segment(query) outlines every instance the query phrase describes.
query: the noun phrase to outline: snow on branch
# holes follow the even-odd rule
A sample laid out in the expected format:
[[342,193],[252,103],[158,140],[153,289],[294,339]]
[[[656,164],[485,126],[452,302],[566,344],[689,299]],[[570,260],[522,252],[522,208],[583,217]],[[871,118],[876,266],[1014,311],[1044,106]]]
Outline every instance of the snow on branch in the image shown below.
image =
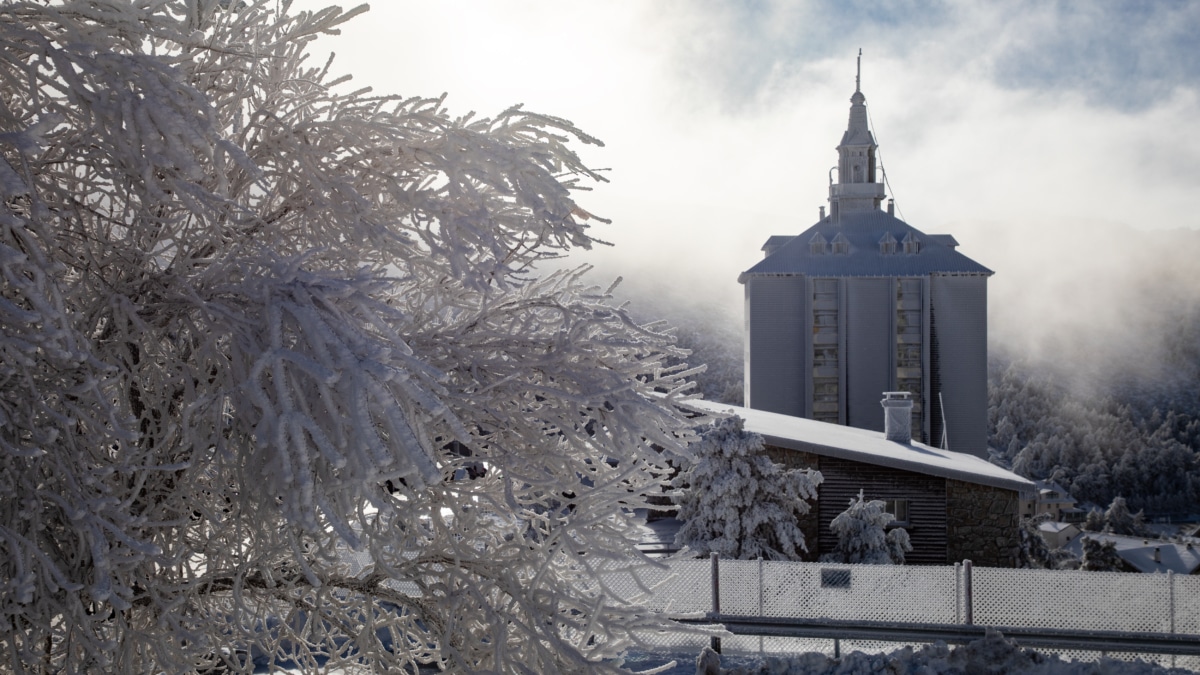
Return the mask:
[[442,98],[396,97],[344,90],[330,63],[305,65],[311,39],[336,29],[361,9],[290,13],[287,2],[72,0],[0,6],[0,425],[0,642],[16,672],[188,672],[217,663],[247,673],[259,662],[288,659],[304,670],[349,663],[383,672],[430,664],[461,671],[620,672],[618,654],[661,620],[611,598],[594,576],[597,562],[638,567],[632,512],[665,487],[671,458],[688,457],[693,431],[676,404],[688,396],[693,369],[664,327],[639,324],[579,269],[541,275],[540,263],[592,243],[593,217],[573,200],[585,182],[601,180],[570,148],[594,140],[564,120],[513,108],[492,118],[451,117]]

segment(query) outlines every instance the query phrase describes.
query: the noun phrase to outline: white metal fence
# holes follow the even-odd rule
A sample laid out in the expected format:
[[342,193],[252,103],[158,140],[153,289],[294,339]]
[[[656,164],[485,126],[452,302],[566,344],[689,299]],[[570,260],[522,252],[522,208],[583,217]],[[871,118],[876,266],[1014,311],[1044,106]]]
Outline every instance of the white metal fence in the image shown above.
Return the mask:
[[[720,560],[719,571],[720,613],[728,615],[938,624],[964,624],[967,611],[967,587],[963,566],[882,566],[763,561]],[[987,568],[972,569],[969,598],[974,625],[1200,635],[1200,577],[1165,574],[1139,574]],[[704,613],[713,610],[711,565],[709,560],[666,561],[664,567],[605,573],[604,583],[615,596],[670,614]],[[725,649],[780,651],[806,650],[830,651],[829,640],[739,638],[725,641]],[[1138,656],[1147,660],[1200,669],[1200,660],[1192,657]],[[895,644],[858,642],[844,644],[842,649],[896,648]],[[663,644],[685,646],[677,637],[663,635],[651,638]],[[686,646],[700,646],[703,642],[693,636]],[[1089,658],[1087,653],[1069,652],[1074,658]]]
[[[951,625],[966,622],[968,585],[962,565],[933,566],[837,565],[793,562],[721,560],[718,570],[721,614],[754,617],[846,620]],[[1035,570],[974,567],[971,573],[971,613],[974,625],[1200,635],[1200,576]],[[610,596],[674,616],[703,616],[713,609],[711,561],[704,559],[687,559],[611,568],[599,576]],[[833,651],[831,640],[804,638],[765,638],[740,636],[723,640],[725,650],[782,653]],[[649,644],[665,650],[696,651],[708,643],[707,637],[681,631],[641,636]],[[1141,655],[1132,655],[1146,660],[1200,670],[1200,658]],[[842,650],[880,651],[898,648],[896,643],[843,640]],[[353,554],[346,559],[355,574],[363,564]],[[1063,652],[1073,658],[1095,658],[1095,653]],[[415,584],[396,586],[403,592],[418,593]]]

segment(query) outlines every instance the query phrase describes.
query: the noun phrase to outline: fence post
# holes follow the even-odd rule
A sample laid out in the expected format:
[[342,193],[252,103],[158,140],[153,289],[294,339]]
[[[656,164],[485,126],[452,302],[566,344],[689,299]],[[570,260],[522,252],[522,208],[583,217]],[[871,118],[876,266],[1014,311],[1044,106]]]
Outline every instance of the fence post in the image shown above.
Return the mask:
[[758,613],[759,617],[764,616],[764,560],[760,555],[757,560],[758,564]]
[[954,610],[954,623],[961,623],[962,611],[962,590],[961,563],[955,561],[954,565],[955,575],[954,573],[955,583]]
[[[1173,570],[1167,570],[1167,579],[1169,595],[1169,621],[1170,633],[1174,634],[1176,629],[1175,608],[1175,591],[1174,574]],[[1176,665],[1176,658],[1173,654],[1171,657],[1171,666],[1173,669]]]
[[[761,555],[757,557],[758,569],[758,615],[760,618],[764,616],[764,561]],[[760,655],[764,650],[764,637],[759,635],[759,647]]]
[[[720,594],[719,571],[719,556],[716,551],[710,552],[711,570],[712,615],[712,618],[716,621],[720,621]],[[710,638],[711,646],[714,652],[721,654],[721,642],[719,637],[714,636]]]
[[973,596],[972,573],[972,562],[969,560],[963,560],[963,584],[964,606],[964,621],[965,625],[973,625]]
[[1167,579],[1169,595],[1169,619],[1170,633],[1174,634],[1176,630],[1175,592],[1174,573],[1171,569],[1167,571]]

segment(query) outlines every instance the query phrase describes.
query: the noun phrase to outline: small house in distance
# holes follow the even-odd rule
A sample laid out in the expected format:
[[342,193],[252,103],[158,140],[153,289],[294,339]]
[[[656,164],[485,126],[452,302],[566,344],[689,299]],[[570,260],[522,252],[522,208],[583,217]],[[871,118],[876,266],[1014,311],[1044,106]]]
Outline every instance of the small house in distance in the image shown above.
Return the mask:
[[[1032,482],[976,456],[932,447],[923,443],[888,439],[904,437],[903,430],[873,431],[770,412],[705,401],[692,401],[688,404],[703,412],[735,414],[743,419],[745,430],[763,436],[770,459],[789,468],[811,468],[819,470],[825,478],[818,491],[818,502],[801,524],[808,547],[807,560],[814,560],[837,545],[829,523],[848,506],[861,489],[867,499],[884,500],[897,519],[896,526],[907,529],[913,549],[906,557],[906,563],[943,565],[969,559],[978,566],[1015,567],[1019,545],[1018,519],[1021,498],[1035,490]],[[911,420],[909,409],[901,405],[898,411],[889,410],[888,423]]]
[[1065,488],[1052,481],[1035,481],[1035,491],[1022,501],[1021,516],[1032,518],[1047,514],[1052,521],[1068,523],[1081,523],[1085,521],[1087,516],[1087,511],[1076,506],[1076,501]]

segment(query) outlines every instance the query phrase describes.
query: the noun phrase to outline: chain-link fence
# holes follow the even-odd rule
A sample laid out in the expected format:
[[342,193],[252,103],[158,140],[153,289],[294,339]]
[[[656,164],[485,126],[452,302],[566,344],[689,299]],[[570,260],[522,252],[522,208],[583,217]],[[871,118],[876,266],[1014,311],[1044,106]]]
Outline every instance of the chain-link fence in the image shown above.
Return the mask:
[[[974,567],[968,574],[963,565],[939,566],[839,565],[800,562],[720,560],[717,581],[721,614],[732,616],[955,625],[965,623],[988,626],[1200,635],[1200,577],[1169,574],[1140,574],[988,568]],[[681,559],[641,563],[611,563],[601,568],[596,576],[608,596],[674,617],[703,617],[713,610],[713,563],[707,559]],[[724,650],[781,654],[811,651],[833,653],[834,641],[826,639],[736,636],[723,638]],[[708,636],[689,627],[640,635],[645,647],[669,652],[695,652],[710,642]],[[840,650],[882,651],[899,648],[899,644],[864,640],[842,640]],[[1200,658],[1109,654],[1129,657],[1200,670]],[[1095,658],[1095,652],[1058,651],[1065,656],[1082,659]],[[361,569],[362,562],[348,555],[352,574]],[[416,584],[405,584],[399,590],[416,594]]]
[[[976,567],[967,572],[964,566],[877,566],[765,561],[720,560],[717,583],[722,616],[842,620],[951,625],[966,623],[988,626],[1200,635],[1200,577],[1165,574],[1138,574],[987,568]],[[712,611],[713,568],[710,560],[677,560],[633,573],[628,570],[602,574],[611,593],[677,616]],[[801,651],[833,652],[833,640],[737,636],[723,640],[723,648],[734,651],[761,651],[768,654]],[[1151,655],[1109,654],[1200,670],[1200,658]],[[656,645],[700,648],[706,641],[696,636],[658,636],[647,640]],[[841,643],[841,650],[879,651],[899,648],[895,643],[849,640]],[[1057,651],[1064,656],[1079,659],[1096,658],[1095,652]]]

